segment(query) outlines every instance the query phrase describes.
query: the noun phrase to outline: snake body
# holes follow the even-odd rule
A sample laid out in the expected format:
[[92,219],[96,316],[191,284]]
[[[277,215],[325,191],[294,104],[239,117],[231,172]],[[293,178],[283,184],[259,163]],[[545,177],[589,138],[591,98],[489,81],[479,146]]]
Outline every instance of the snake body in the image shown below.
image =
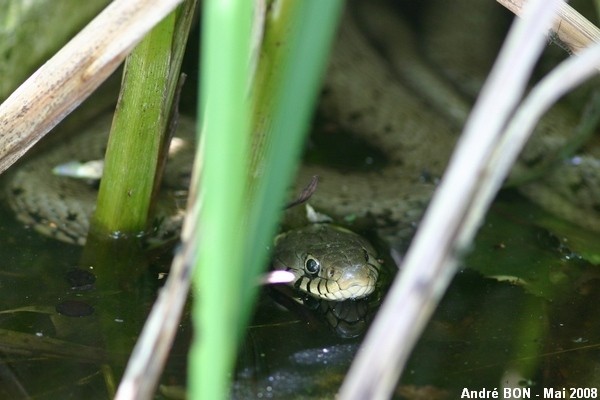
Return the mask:
[[[53,173],[53,168],[68,161],[85,162],[104,158],[112,118],[109,114],[99,118],[79,135],[69,137],[58,146],[26,162],[11,173],[5,188],[6,197],[10,207],[14,210],[19,220],[43,234],[65,242],[80,245],[85,243],[97,197],[97,183],[63,176],[58,176]],[[166,168],[164,180],[167,184],[159,194],[150,227],[146,235],[150,241],[163,242],[177,237],[182,223],[186,202],[187,180],[193,159],[193,136],[195,123],[191,119],[183,117],[179,119],[178,137],[174,140],[178,145],[177,154],[172,154]]]
[[[337,127],[365,141],[385,154],[386,162],[382,168],[368,171],[349,171],[316,164],[304,164],[300,170],[298,180],[299,188],[317,174],[322,179],[310,203],[337,219],[369,219],[391,246],[403,246],[414,230],[442,174],[470,107],[467,97],[477,92],[497,51],[489,42],[500,43],[496,31],[495,2],[459,0],[433,0],[428,3],[431,10],[423,19],[427,24],[441,26],[442,30],[426,30],[417,37],[415,31],[379,2],[353,2],[345,16],[335,45],[319,110]],[[64,143],[56,150],[22,165],[12,176],[7,186],[9,203],[21,220],[43,233],[68,242],[82,244],[85,240],[95,199],[95,190],[83,182],[53,176],[49,171],[52,167],[71,158],[101,158],[105,141],[99,131],[107,131],[107,120],[89,129],[96,134],[87,133]],[[324,299],[339,300],[364,297],[373,291],[381,268],[372,246],[359,236],[344,229],[321,223],[282,234],[276,239],[273,262],[274,268],[291,271],[295,277],[293,284],[299,290]],[[557,165],[544,180],[524,185],[523,192],[552,211],[593,229],[600,229],[600,164],[593,152]],[[576,123],[575,118],[558,109],[541,122],[536,137],[523,153],[514,173],[528,169],[565,145],[565,136]],[[160,203],[153,228],[160,236],[169,237],[176,232],[181,221],[180,205],[170,191]],[[190,121],[182,120],[182,131],[190,130]],[[462,32],[459,40],[449,32]],[[460,94],[455,89],[456,81],[461,85]],[[472,18],[479,12],[489,16]],[[422,55],[421,47],[428,51],[428,55]],[[368,156],[355,163],[367,162]],[[456,11],[461,7],[469,12]]]
[[[493,2],[461,0],[451,2],[436,0],[428,2],[428,9],[436,11],[437,19],[428,21],[429,27],[446,26],[446,30],[426,29],[419,36],[391,10],[379,2],[351,2],[334,47],[319,110],[348,135],[360,136],[373,146],[383,151],[388,161],[384,168],[364,173],[351,173],[321,165],[308,165],[301,169],[299,182],[305,182],[313,175],[321,175],[320,188],[311,199],[312,205],[339,219],[373,219],[380,232],[393,246],[404,247],[411,236],[444,170],[471,106],[469,96],[477,92],[492,64],[498,48],[483,39],[490,37],[494,45],[500,42],[495,21],[502,8]],[[600,230],[600,209],[598,157],[598,146],[586,148],[586,154],[564,160],[559,155],[578,123],[578,118],[567,106],[558,104],[542,119],[512,172],[513,179],[517,179],[553,158],[557,159],[543,179],[528,183],[521,188],[523,193],[550,211],[591,230]],[[489,15],[477,21],[464,22],[474,15]],[[452,33],[461,31],[463,26],[472,26],[457,38]],[[451,67],[440,74],[441,64]]]

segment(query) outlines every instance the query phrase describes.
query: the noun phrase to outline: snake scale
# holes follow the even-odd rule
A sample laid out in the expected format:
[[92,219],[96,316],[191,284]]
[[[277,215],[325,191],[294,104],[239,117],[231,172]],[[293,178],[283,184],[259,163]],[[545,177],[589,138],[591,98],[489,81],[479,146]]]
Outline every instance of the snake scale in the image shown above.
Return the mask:
[[[392,246],[402,246],[414,230],[442,174],[474,97],[481,86],[497,52],[505,25],[501,7],[492,1],[430,0],[418,14],[422,28],[416,29],[394,10],[380,2],[350,2],[335,44],[319,108],[331,128],[360,139],[382,152],[385,160],[381,168],[341,169],[319,164],[305,163],[300,170],[297,182],[300,187],[314,175],[320,175],[320,184],[310,203],[337,219],[369,219]],[[107,131],[107,120],[103,120],[56,149],[23,164],[11,175],[5,187],[9,203],[19,219],[43,233],[71,243],[84,244],[94,203],[95,189],[84,182],[53,176],[49,171],[56,165],[71,159],[102,158],[105,140],[102,131]],[[316,297],[337,300],[365,297],[373,291],[380,267],[375,251],[367,241],[345,229],[323,224],[316,224],[280,235],[276,240],[273,268],[291,270],[296,276],[293,286]],[[557,163],[541,179],[522,185],[522,192],[549,210],[589,229],[600,230],[600,166],[598,146],[588,146],[585,152]],[[558,105],[541,122],[533,139],[524,151],[513,173],[517,175],[539,164],[548,156],[560,152],[578,119]],[[175,234],[181,221],[181,202],[174,197],[175,191],[164,191],[152,229],[167,238]],[[373,158],[366,156],[355,161],[356,165],[368,167]],[[182,119],[180,131],[191,130],[192,122]],[[166,181],[174,179],[168,171]],[[335,150],[344,153],[343,145]]]

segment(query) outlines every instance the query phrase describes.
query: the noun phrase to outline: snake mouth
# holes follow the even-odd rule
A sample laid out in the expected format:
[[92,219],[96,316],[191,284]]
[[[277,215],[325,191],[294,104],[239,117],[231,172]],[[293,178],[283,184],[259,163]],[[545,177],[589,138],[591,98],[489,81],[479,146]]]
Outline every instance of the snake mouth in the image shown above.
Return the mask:
[[328,279],[316,277],[309,277],[305,275],[300,275],[294,284],[294,287],[314,297],[336,302],[350,300],[356,300],[364,298],[374,292],[376,283],[378,278],[378,271],[370,265],[366,266],[359,266],[347,267],[341,276],[336,279]]
[[375,288],[375,284],[378,278],[378,270],[371,265],[358,265],[345,268],[343,274],[337,281],[338,291],[332,293],[335,297],[336,300],[354,300],[363,298],[374,292]]
[[374,282],[369,282],[368,284],[360,283],[354,283],[344,289],[340,289],[337,293],[340,300],[355,300],[363,298],[369,295],[374,291],[375,287]]

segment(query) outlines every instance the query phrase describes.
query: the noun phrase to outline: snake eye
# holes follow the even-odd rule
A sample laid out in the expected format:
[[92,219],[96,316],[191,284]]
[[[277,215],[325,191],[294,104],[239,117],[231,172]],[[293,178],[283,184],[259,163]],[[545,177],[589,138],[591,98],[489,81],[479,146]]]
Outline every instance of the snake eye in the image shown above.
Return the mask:
[[305,270],[308,274],[315,275],[320,271],[320,263],[315,259],[311,256],[308,256],[305,262]]

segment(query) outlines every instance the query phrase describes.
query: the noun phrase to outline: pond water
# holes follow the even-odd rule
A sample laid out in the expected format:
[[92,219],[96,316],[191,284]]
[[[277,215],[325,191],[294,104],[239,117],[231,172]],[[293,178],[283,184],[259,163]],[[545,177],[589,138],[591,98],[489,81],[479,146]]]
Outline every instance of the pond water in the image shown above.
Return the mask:
[[[554,219],[510,193],[497,202],[479,236],[474,250],[466,260],[412,355],[395,395],[398,399],[457,399],[464,389],[475,390],[500,388],[505,385],[532,389],[532,393],[542,393],[543,388],[582,387],[596,388],[599,384],[600,325],[594,309],[600,298],[598,268],[584,258],[596,260],[590,248],[597,242],[597,235],[588,234]],[[97,280],[99,265],[82,262],[86,257],[81,248],[47,239],[24,227],[6,210],[0,208],[0,292],[2,308],[0,312],[0,356],[0,398],[110,398],[110,390],[119,378],[133,344],[162,282],[161,275],[168,266],[172,250],[134,257],[127,261],[140,264],[134,277]],[[362,325],[333,328],[320,311],[289,301],[277,291],[264,290],[260,297],[257,311],[242,345],[232,388],[232,398],[333,398],[362,339]],[[185,384],[185,364],[191,329],[187,319],[182,322],[178,338],[162,380],[159,398],[180,398]],[[578,234],[565,237],[564,232]]]
[[[75,398],[105,399],[118,381],[147,314],[161,284],[161,258],[153,254],[122,259],[125,263],[136,264],[132,276],[124,278],[112,273],[98,273],[102,265],[90,260],[81,247],[66,244],[46,238],[23,226],[3,207],[0,211],[0,288],[1,303],[0,318],[0,358],[0,398],[34,398],[38,399]],[[170,378],[169,371],[174,368],[178,377],[185,373],[185,354],[175,352],[164,378]],[[111,265],[117,270],[119,256],[115,255]],[[183,338],[187,327],[182,327]]]
[[[600,326],[593,310],[600,297],[597,267],[581,256],[597,243],[597,235],[584,232],[549,216],[513,193],[507,193],[496,203],[479,235],[475,248],[465,261],[411,357],[394,397],[401,399],[458,399],[464,390],[516,388],[542,395],[545,388],[559,390],[564,387],[595,388],[599,386],[597,361]],[[279,309],[265,306],[264,300],[250,329],[240,359],[240,366],[234,388],[234,398],[333,398],[363,337],[343,338],[326,325],[303,317],[301,312],[294,317]],[[562,236],[559,232],[576,233],[577,238]],[[557,231],[552,231],[546,226],[559,227]]]

